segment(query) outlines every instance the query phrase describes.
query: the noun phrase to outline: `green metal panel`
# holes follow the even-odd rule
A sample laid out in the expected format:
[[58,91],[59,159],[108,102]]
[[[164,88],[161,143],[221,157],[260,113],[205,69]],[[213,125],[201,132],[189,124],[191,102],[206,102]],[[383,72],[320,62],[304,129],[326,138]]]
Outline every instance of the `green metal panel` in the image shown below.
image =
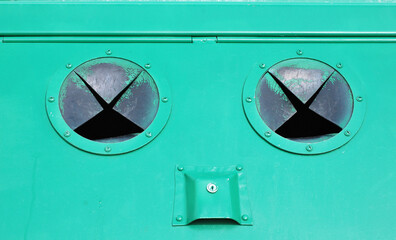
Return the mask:
[[[396,121],[394,68],[396,52],[396,4],[316,4],[310,3],[290,5],[270,3],[89,3],[0,3],[0,67],[0,107],[2,111],[0,121],[0,239],[22,239],[276,239],[396,239],[396,163],[395,159]],[[128,153],[106,156],[83,151],[64,140],[53,127],[47,115],[48,92],[54,82],[60,84],[72,70],[65,67],[68,63],[77,66],[91,59],[106,56],[109,49],[114,57],[127,59],[141,65],[150,64],[148,72],[158,84],[167,83],[170,97],[164,108],[173,107],[167,124],[160,124],[157,137],[144,146]],[[271,66],[283,60],[296,57],[305,57],[322,61],[334,67],[341,63],[339,71],[351,85],[352,92],[361,95],[365,110],[352,117],[364,121],[359,130],[353,131],[348,143],[335,150],[323,154],[305,155],[285,151],[270,144],[250,124],[244,112],[246,82],[255,74],[266,72],[260,65]],[[250,227],[222,220],[200,221],[184,226],[173,226],[176,188],[175,167],[181,165],[199,169],[209,167],[223,168],[242,164],[253,222]]]

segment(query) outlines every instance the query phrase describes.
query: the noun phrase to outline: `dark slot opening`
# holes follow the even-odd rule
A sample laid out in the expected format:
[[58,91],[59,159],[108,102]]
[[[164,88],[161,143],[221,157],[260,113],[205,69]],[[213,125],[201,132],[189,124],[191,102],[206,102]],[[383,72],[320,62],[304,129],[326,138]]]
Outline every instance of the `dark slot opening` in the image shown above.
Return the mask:
[[127,135],[135,133],[142,133],[143,129],[123,116],[117,112],[111,109],[105,109],[94,117],[77,128],[75,132],[82,136],[91,140],[97,140],[101,139],[121,137]]
[[211,219],[199,219],[195,220],[188,225],[240,225],[235,220],[227,218],[226,219],[220,218],[215,218]]
[[333,133],[338,133],[342,130],[340,127],[312,111],[308,109],[309,110],[302,111],[300,110],[280,127],[276,131],[276,133],[286,138],[296,138],[313,137],[320,136]]

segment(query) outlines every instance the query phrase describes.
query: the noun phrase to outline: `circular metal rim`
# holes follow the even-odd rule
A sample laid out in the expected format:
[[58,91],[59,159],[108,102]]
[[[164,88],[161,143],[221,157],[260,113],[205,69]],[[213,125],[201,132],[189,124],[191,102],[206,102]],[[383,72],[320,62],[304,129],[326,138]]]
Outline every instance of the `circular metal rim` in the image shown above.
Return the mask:
[[[125,57],[112,55],[113,56],[100,56],[83,61],[80,62],[76,67],[77,67],[87,61],[98,58],[118,58],[133,62],[141,67],[153,78],[158,90],[159,96],[159,104],[156,116],[151,124],[139,135],[126,141],[114,143],[103,143],[90,140],[83,137],[73,131],[68,125],[63,118],[59,106],[59,93],[62,85],[65,79],[74,68],[63,67],[57,74],[49,84],[46,94],[46,111],[51,124],[58,134],[67,142],[77,148],[87,152],[104,155],[115,155],[130,152],[142,147],[154,139],[162,130],[165,126],[170,116],[172,105],[172,100],[169,87],[166,80],[156,72],[155,67],[151,67],[148,69],[144,67],[145,63],[140,63],[129,59]],[[163,97],[168,99],[166,101],[162,101]]]
[[[270,67],[263,69],[261,68],[259,63],[256,63],[252,71],[246,80],[243,88],[242,101],[245,114],[250,124],[257,133],[269,143],[278,148],[292,153],[303,154],[309,154],[309,155],[325,153],[339,148],[351,140],[356,135],[362,124],[364,119],[366,108],[366,102],[364,93],[362,91],[359,80],[351,76],[353,74],[346,68],[337,68],[336,64],[332,65],[314,58],[304,57],[297,57],[300,58],[316,60],[332,67],[344,77],[349,85],[351,90],[354,103],[352,115],[346,127],[341,132],[330,138],[319,142],[307,143],[292,141],[277,134],[267,126],[261,118],[258,111],[257,111],[255,95],[256,88],[262,76],[267,72],[269,68],[280,62],[290,59],[297,59],[292,57],[266,65]],[[363,97],[363,101],[356,101],[357,96]],[[344,133],[349,130],[349,134]]]

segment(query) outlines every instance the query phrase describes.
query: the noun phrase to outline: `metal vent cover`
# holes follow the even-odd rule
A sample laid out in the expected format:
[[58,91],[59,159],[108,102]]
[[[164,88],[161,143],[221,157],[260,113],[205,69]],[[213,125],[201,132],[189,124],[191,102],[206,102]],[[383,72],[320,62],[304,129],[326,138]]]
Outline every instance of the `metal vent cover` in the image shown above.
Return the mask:
[[245,83],[244,92],[244,108],[249,121],[258,133],[268,141],[278,147],[288,151],[307,154],[326,152],[339,147],[347,142],[358,130],[363,120],[364,110],[364,104],[358,96],[354,101],[353,87],[357,89],[355,80],[352,88],[339,70],[323,62],[308,58],[291,58],[276,63],[264,71],[256,67]]
[[147,143],[157,135],[166,123],[170,112],[170,99],[168,89],[163,80],[157,81],[141,66],[129,60],[116,57],[102,57],[86,61],[70,71],[71,64],[66,65],[67,75],[63,80],[57,79],[52,82],[47,92],[47,111],[52,124],[64,139],[83,150],[104,154],[113,154],[131,151]]

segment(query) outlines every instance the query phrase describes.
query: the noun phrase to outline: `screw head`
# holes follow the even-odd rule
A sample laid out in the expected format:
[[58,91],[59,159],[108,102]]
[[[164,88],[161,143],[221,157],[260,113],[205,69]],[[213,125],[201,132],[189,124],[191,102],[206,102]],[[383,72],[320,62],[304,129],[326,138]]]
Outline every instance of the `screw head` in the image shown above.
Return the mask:
[[241,165],[237,165],[236,168],[237,171],[239,171],[243,170],[243,166]]
[[251,103],[252,102],[252,98],[251,97],[247,97],[246,100],[246,102]]
[[67,65],[66,63],[66,68],[70,69],[72,66],[71,62],[70,64],[69,62]]
[[343,67],[342,63],[337,63],[336,66],[338,68],[342,68]]
[[264,133],[265,137],[270,137],[271,136],[271,132],[269,131],[267,131]]
[[149,63],[145,64],[144,68],[145,67],[147,69],[151,68],[151,66]]
[[148,138],[152,137],[152,133],[150,132],[146,132],[145,136],[146,134],[146,138],[147,136]]
[[356,96],[356,100],[359,102],[362,102],[363,101],[363,97],[359,96],[357,98]]
[[71,133],[69,131],[65,131],[64,134],[65,137],[70,137]]
[[303,53],[303,51],[299,49],[299,50],[296,51],[296,52],[298,55],[302,55]]
[[166,97],[163,97],[162,100],[162,102],[166,103],[167,102],[170,100]]
[[248,215],[244,214],[245,215],[241,215],[243,216],[241,217],[243,221],[247,221],[249,219]]
[[111,147],[110,146],[106,146],[104,150],[106,151],[104,152],[110,152],[111,151]]
[[311,145],[307,145],[306,148],[307,151],[310,152],[314,149],[313,148]]
[[209,193],[216,193],[218,190],[217,184],[216,186],[214,183],[208,183],[206,188]]
[[258,66],[262,69],[263,69],[267,66],[263,63]]
[[345,130],[347,131],[344,131],[344,135],[348,137],[352,134],[351,133],[349,130]]
[[176,220],[179,222],[183,220],[181,219],[183,219],[181,215],[178,215],[176,218]]
[[50,102],[54,102],[55,100],[55,98],[51,96],[51,97],[48,98],[49,103]]
[[112,53],[113,52],[109,49],[104,52],[108,55],[111,55]]
[[178,171],[183,171],[184,169],[184,167],[183,166],[179,166],[177,167]]

